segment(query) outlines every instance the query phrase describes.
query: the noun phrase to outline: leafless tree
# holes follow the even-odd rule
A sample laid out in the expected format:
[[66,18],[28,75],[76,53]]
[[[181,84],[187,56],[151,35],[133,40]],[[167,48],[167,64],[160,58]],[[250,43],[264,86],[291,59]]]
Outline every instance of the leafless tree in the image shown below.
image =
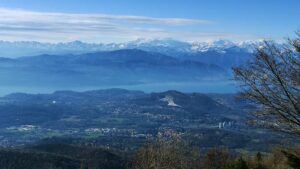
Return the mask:
[[225,169],[228,165],[231,159],[231,156],[229,152],[226,148],[220,147],[217,147],[210,149],[207,153],[204,159],[202,169]]
[[194,163],[194,159],[198,159],[198,155],[197,157],[192,156],[190,152],[190,151],[183,143],[183,142],[176,140],[173,140],[169,141],[158,141],[157,143],[151,144],[148,145],[140,149],[137,153],[135,157],[133,165],[133,169],[193,169]]
[[296,33],[296,38],[292,39],[288,39],[286,45],[278,45],[273,42],[265,42],[263,46],[258,46],[254,58],[243,66],[234,69],[235,79],[241,84],[241,96],[249,100],[258,105],[258,110],[253,114],[257,117],[255,121],[256,124],[271,128],[288,133],[300,135],[300,31]]

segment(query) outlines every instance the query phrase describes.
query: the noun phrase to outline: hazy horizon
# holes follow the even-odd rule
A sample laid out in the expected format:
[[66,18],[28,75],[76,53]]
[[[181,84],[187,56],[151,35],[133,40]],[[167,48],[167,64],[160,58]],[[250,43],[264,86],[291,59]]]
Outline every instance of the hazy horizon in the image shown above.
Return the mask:
[[176,0],[171,3],[162,1],[141,2],[136,0],[131,0],[124,2],[117,1],[87,0],[83,5],[81,1],[73,1],[67,0],[54,2],[31,0],[23,2],[4,0],[0,2],[0,13],[3,17],[0,18],[0,30],[1,40],[16,41],[66,42],[78,40],[86,42],[106,43],[131,41],[140,38],[152,39],[161,38],[171,38],[183,41],[208,41],[220,39],[226,39],[234,41],[265,39],[281,40],[285,37],[294,36],[293,32],[299,28],[297,24],[297,14],[299,1],[291,0],[287,4],[283,1],[258,1],[258,0],[243,2],[236,0],[230,0],[225,2],[213,1],[198,1],[192,0],[184,2]]

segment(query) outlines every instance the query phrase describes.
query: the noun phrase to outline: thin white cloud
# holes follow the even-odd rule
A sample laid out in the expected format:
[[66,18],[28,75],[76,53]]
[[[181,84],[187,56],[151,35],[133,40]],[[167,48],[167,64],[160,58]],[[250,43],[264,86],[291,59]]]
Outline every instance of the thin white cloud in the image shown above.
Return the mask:
[[16,21],[26,21],[49,22],[61,22],[71,24],[81,23],[88,24],[97,24],[105,22],[123,22],[136,23],[149,24],[168,25],[181,26],[188,25],[207,24],[211,24],[215,22],[204,20],[195,19],[175,18],[158,18],[141,16],[121,15],[117,15],[95,14],[83,14],[61,13],[55,13],[37,12],[22,10],[8,9],[4,8],[0,8],[1,21],[10,21],[13,19]]
[[79,40],[91,42],[115,42],[132,40],[138,38],[167,38],[169,37],[181,40],[208,40],[222,38],[233,37],[233,35],[224,33],[206,33],[181,31],[184,27],[195,26],[211,25],[215,22],[205,20],[178,18],[157,18],[141,16],[117,15],[93,14],[82,14],[60,13],[36,12],[17,9],[12,9],[0,8],[0,40],[17,41],[25,41],[30,40],[48,42],[61,42],[75,40]]

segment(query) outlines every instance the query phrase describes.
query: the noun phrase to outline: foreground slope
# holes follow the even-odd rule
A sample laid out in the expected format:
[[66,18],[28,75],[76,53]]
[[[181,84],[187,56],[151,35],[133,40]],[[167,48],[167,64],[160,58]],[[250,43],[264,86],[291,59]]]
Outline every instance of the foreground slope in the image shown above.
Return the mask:
[[15,169],[74,169],[87,168],[92,169],[121,169],[125,168],[127,161],[122,157],[103,149],[86,147],[82,147],[63,144],[41,144],[43,145],[38,145],[15,149],[0,149],[0,168]]

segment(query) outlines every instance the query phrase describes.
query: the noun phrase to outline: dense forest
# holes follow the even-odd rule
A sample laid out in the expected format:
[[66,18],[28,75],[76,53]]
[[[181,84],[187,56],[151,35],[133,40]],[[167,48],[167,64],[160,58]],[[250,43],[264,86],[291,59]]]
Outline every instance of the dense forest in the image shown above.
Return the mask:
[[207,152],[199,152],[196,148],[188,146],[183,142],[177,139],[158,141],[154,143],[148,144],[139,149],[136,153],[127,153],[104,149],[63,144],[48,144],[38,145],[20,148],[8,149],[0,149],[0,165],[2,169],[88,169],[159,169],[163,168],[170,169],[243,169],[298,169],[300,165],[300,150],[296,148],[292,149],[280,148],[274,148],[273,152],[267,153],[245,154],[237,154],[224,147],[217,147],[209,149]]

